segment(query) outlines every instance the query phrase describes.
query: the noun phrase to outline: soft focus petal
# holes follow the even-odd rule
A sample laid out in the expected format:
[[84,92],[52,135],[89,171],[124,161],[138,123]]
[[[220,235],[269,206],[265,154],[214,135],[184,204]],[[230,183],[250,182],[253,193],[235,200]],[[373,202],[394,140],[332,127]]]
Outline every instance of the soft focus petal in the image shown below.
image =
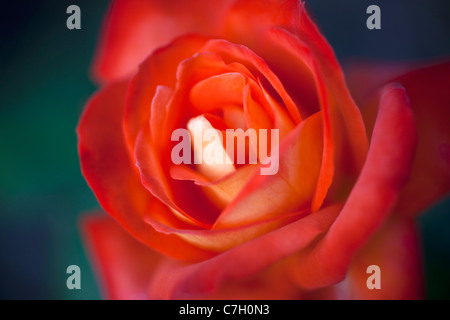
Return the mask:
[[162,258],[162,256],[139,242],[122,229],[122,227],[115,221],[109,217],[101,214],[94,214],[84,216],[81,221],[81,226],[83,238],[86,247],[102,290],[102,297],[106,299],[148,299],[148,287],[153,271]]
[[315,288],[327,286],[341,281],[344,277],[354,253],[362,246],[383,222],[392,209],[400,191],[406,183],[410,173],[416,141],[416,133],[413,118],[404,89],[397,85],[389,85],[384,90],[380,102],[380,109],[366,162],[355,186],[348,198],[344,208],[323,239],[309,252],[305,253],[299,261],[296,275],[298,283],[307,288]]
[[[418,132],[418,145],[412,169],[411,179],[402,191],[396,213],[413,216],[421,213],[438,200],[449,195],[450,189],[450,127],[447,122],[450,117],[450,94],[448,90],[448,84],[450,80],[450,61],[426,66],[399,76],[398,73],[405,70],[405,66],[401,65],[396,68],[389,64],[373,64],[364,67],[362,72],[357,72],[352,68],[349,73],[349,79],[356,96],[359,96],[362,111],[369,133],[373,127],[377,110],[376,94],[380,89],[382,82],[387,80],[401,83],[406,89],[415,118]],[[364,89],[358,83],[362,76],[363,71],[372,71],[374,78],[379,80],[368,84],[368,88]]]
[[211,36],[222,30],[223,16],[230,4],[230,0],[213,1],[207,0],[150,1],[146,0],[116,0],[112,4],[100,35],[100,42],[93,65],[93,75],[96,80],[103,83],[132,75],[143,60],[157,48],[165,45],[180,35],[187,33],[198,33]]
[[[351,266],[345,280],[336,286],[336,298],[341,299],[375,299],[379,300],[392,299],[400,300],[409,299],[423,299],[425,294],[423,279],[424,279],[423,266],[421,265],[422,257],[420,251],[420,245],[417,230],[412,220],[394,216],[390,219],[383,226],[355,256],[352,260]],[[372,273],[367,273],[367,268],[372,265],[377,265],[380,269],[380,289],[369,289],[367,285],[367,280]]]
[[343,67],[348,86],[357,104],[361,109],[367,101],[367,99],[378,93],[378,90],[387,83],[395,81],[392,79],[394,79],[414,69],[411,62],[403,62],[397,61],[393,62],[372,60],[368,61],[353,59],[351,60],[343,62]]
[[341,207],[336,205],[321,210],[286,226],[247,242],[210,259],[197,264],[181,267],[176,264],[163,265],[154,276],[150,289],[150,297],[156,299],[188,299],[198,296],[213,293],[223,284],[249,277],[263,271],[279,260],[288,256],[310,244],[316,237],[326,231],[338,213]]
[[406,89],[416,121],[418,130],[418,146],[412,169],[411,179],[402,191],[396,211],[408,215],[413,216],[418,214],[443,197],[450,195],[450,128],[449,124],[450,114],[450,94],[449,90],[450,76],[450,62],[410,73],[396,79]]

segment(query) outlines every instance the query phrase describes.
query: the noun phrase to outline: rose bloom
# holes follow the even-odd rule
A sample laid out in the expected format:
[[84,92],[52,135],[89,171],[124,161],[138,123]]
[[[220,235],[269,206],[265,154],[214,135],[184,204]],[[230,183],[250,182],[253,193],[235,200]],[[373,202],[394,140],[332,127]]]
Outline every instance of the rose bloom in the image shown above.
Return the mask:
[[[93,76],[102,87],[87,103],[77,128],[79,154],[83,174],[107,214],[88,215],[82,222],[84,239],[102,286],[104,297],[114,299],[424,299],[423,264],[414,218],[433,203],[448,194],[450,183],[450,95],[447,90],[450,73],[449,62],[405,71],[395,67],[365,64],[354,65],[345,76],[331,47],[308,15],[302,2],[295,0],[183,0],[179,1],[119,0],[113,3],[106,18],[93,68]],[[188,128],[193,121],[218,132],[228,129],[279,129],[279,167],[275,175],[261,175],[262,164],[175,164],[170,156],[177,142],[171,138],[175,129]],[[380,288],[370,288],[368,266],[379,266]],[[215,148],[224,148],[225,142],[214,140]],[[202,152],[203,148],[192,148],[192,157]],[[193,140],[200,135],[191,130]]]

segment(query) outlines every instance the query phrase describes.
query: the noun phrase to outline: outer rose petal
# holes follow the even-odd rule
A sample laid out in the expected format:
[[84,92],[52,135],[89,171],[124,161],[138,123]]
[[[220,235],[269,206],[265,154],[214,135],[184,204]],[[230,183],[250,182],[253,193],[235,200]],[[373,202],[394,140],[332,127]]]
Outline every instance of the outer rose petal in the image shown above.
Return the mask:
[[211,1],[207,0],[188,0],[168,1],[158,0],[154,1],[144,0],[115,0],[112,5],[104,24],[100,39],[100,43],[93,65],[93,75],[96,80],[102,83],[119,79],[131,75],[136,70],[139,63],[157,48],[167,43],[173,39],[185,33],[197,33],[207,35],[213,35],[220,31],[222,27],[223,16],[232,0]]
[[[396,216],[389,219],[386,223],[355,256],[346,278],[343,282],[336,286],[337,299],[398,299],[423,299],[425,290],[422,280],[424,276],[421,263],[420,244],[417,235],[417,229],[414,222],[409,219]],[[367,286],[367,280],[370,275],[366,273],[367,269],[371,265],[376,265],[380,267],[380,280],[381,288],[369,290]]]
[[167,254],[181,259],[200,260],[212,256],[212,253],[187,244],[175,236],[168,236],[158,233],[143,221],[144,214],[156,210],[160,210],[156,201],[146,189],[142,186],[137,168],[130,161],[125,144],[125,140],[121,129],[125,102],[125,96],[128,82],[120,82],[106,87],[93,96],[87,105],[77,127],[78,147],[82,172],[104,210],[119,221],[123,227],[139,240]]
[[409,177],[416,141],[416,134],[413,118],[404,89],[397,85],[391,85],[385,88],[380,103],[380,109],[366,162],[360,176],[341,213],[322,240],[309,252],[304,253],[299,260],[296,276],[299,283],[306,288],[317,288],[327,286],[338,282],[343,279],[354,254],[369,238],[382,223],[391,211],[399,193]]
[[405,74],[413,69],[413,65],[411,63],[401,62],[384,62],[356,60],[353,59],[343,63],[343,67],[348,86],[357,104],[361,108],[363,108],[368,99],[383,86],[387,83],[393,82],[398,77]]
[[162,258],[162,256],[140,243],[123,230],[114,220],[109,217],[95,214],[97,215],[83,217],[81,225],[84,241],[87,249],[94,264],[94,270],[100,280],[100,284],[103,298],[108,299],[146,299],[148,296],[148,285],[153,272],[155,268]]
[[[96,214],[84,216],[81,221],[81,227],[84,243],[94,266],[94,272],[98,275],[103,299],[149,299],[149,285],[154,274],[159,268],[175,263],[141,244],[128,234],[111,218]],[[263,272],[252,277],[224,284],[215,294],[199,295],[191,298],[208,299],[295,299],[328,298],[321,293],[300,292],[297,286],[286,272],[285,265],[281,263],[274,266]]]
[[184,267],[174,264],[163,265],[154,276],[150,289],[150,297],[155,299],[186,299],[207,294],[214,293],[220,286],[228,281],[234,281],[250,277],[261,272],[280,260],[308,246],[316,237],[325,232],[340,210],[341,206],[335,205],[321,210],[288,225],[247,242],[206,261]]
[[450,61],[426,67],[399,76],[397,71],[389,65],[380,64],[362,68],[363,71],[378,70],[375,77],[381,80],[369,88],[362,90],[356,81],[361,78],[360,72],[353,71],[349,72],[353,90],[360,98],[363,114],[369,130],[373,125],[377,105],[374,102],[373,93],[377,91],[383,80],[389,79],[390,74],[397,75],[391,80],[400,83],[405,87],[411,102],[411,107],[415,116],[418,132],[418,145],[410,180],[402,192],[396,212],[411,216],[417,215],[441,198],[449,195],[450,189],[450,127],[447,122],[450,117],[450,95],[448,89],[448,85],[450,78]]
[[450,94],[448,90],[450,78],[450,62],[437,66],[412,72],[397,79],[406,89],[416,119],[419,136],[418,141],[418,146],[411,174],[411,179],[402,191],[397,208],[398,212],[412,216],[417,214],[444,196],[450,196],[450,128],[449,124],[450,114]]

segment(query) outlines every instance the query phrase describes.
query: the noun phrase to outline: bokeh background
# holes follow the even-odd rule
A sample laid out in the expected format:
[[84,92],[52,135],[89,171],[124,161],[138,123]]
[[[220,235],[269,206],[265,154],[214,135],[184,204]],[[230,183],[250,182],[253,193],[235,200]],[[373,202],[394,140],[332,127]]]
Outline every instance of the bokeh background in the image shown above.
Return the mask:
[[[104,14],[110,1],[16,0],[2,3],[0,27],[0,299],[101,299],[100,292],[85,253],[78,227],[78,219],[81,214],[98,208],[98,203],[81,175],[76,147],[75,128],[85,102],[97,88],[89,77],[89,69]],[[383,1],[347,0],[306,0],[311,12],[342,62],[353,58],[397,61],[434,60],[450,55],[450,0],[387,0]],[[425,260],[427,295],[428,299],[450,299],[450,198],[435,205],[419,218],[419,222]],[[366,9],[372,3],[381,7],[382,30],[368,30],[366,26]],[[81,30],[67,30],[66,25],[66,7],[76,3],[81,9]],[[81,267],[81,290],[68,290],[66,286],[66,268],[73,264]]]

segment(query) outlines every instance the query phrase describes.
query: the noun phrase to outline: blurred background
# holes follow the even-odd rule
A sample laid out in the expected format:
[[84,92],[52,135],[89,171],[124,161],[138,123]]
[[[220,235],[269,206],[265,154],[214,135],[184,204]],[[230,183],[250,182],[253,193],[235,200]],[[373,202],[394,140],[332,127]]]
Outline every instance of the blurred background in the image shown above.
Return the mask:
[[[98,203],[81,175],[77,154],[75,128],[85,103],[96,87],[89,77],[89,69],[103,16],[109,4],[106,0],[87,1],[43,0],[30,1],[21,0],[2,3],[0,27],[0,299],[101,299],[100,294],[84,250],[78,227],[78,219],[81,214],[98,208]],[[387,0],[383,1],[347,0],[306,0],[313,15],[341,61],[354,58],[380,59],[398,61],[427,60],[450,56],[450,0]],[[428,299],[450,299],[450,198],[434,206],[419,219],[425,257],[427,295]],[[371,3],[381,7],[381,30],[367,30],[366,25],[366,9]],[[66,268],[73,264],[81,267],[81,290],[68,290],[66,286]],[[81,8],[81,30],[68,30],[66,8],[74,3]]]

